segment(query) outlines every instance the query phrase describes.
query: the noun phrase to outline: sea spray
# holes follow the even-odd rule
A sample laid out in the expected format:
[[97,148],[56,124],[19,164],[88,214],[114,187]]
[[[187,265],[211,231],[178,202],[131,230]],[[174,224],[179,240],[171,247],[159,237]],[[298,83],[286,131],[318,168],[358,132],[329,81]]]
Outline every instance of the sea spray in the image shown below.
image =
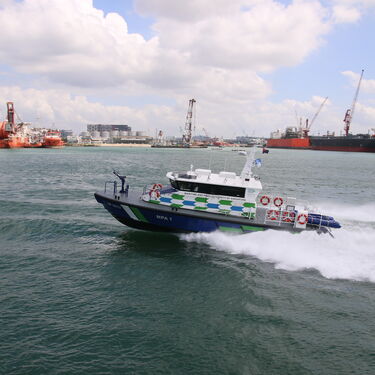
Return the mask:
[[209,244],[211,248],[233,254],[243,254],[255,257],[263,261],[274,263],[276,268],[293,271],[308,269],[317,269],[324,277],[332,279],[345,279],[375,282],[375,231],[372,227],[367,229],[351,230],[342,229],[335,232],[335,238],[325,235],[319,235],[314,232],[304,232],[297,234],[271,230],[261,232],[239,235],[232,235],[219,232],[182,235],[183,240]]

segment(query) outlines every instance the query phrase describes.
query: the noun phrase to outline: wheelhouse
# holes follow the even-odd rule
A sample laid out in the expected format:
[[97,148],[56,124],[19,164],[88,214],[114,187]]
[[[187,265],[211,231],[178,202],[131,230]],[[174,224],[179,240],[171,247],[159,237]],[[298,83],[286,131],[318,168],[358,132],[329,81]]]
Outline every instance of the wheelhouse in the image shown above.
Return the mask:
[[211,170],[201,169],[196,169],[183,173],[171,172],[167,173],[167,177],[170,181],[171,186],[176,190],[180,191],[213,196],[224,196],[234,198],[241,200],[247,200],[254,201],[256,197],[262,188],[260,181],[252,176],[239,176],[232,172],[226,172],[212,173]]

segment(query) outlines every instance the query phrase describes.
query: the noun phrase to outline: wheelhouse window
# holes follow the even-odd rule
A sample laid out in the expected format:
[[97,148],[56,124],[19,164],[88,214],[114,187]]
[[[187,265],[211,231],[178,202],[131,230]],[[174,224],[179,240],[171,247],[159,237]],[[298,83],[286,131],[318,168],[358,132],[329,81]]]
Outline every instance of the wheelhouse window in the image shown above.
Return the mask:
[[231,196],[236,197],[241,197],[241,198],[245,197],[245,188],[239,187],[225,186],[219,185],[201,184],[192,182],[184,181],[175,181],[171,180],[171,185],[176,189],[183,191],[197,192],[206,194],[217,195]]

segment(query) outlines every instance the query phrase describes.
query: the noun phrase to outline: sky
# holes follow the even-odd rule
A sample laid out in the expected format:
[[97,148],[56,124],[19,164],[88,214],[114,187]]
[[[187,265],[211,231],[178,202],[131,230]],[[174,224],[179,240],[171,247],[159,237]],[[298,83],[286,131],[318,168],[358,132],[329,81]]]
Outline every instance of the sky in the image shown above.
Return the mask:
[[188,2],[179,0],[0,0],[0,119],[5,118],[6,102],[13,101],[19,119],[40,126],[71,129],[77,133],[85,130],[88,123],[127,124],[134,130],[143,130],[154,136],[156,128],[171,136],[179,136],[184,126],[189,99],[196,99],[195,133],[218,137],[251,136],[269,136],[271,131],[297,125],[300,118],[311,120],[325,97],[329,98],[311,127],[311,134],[341,133],[343,129],[343,119],[346,110],[351,107],[362,68],[364,74],[351,128],[353,133],[366,133],[375,127],[375,0],[192,0]]

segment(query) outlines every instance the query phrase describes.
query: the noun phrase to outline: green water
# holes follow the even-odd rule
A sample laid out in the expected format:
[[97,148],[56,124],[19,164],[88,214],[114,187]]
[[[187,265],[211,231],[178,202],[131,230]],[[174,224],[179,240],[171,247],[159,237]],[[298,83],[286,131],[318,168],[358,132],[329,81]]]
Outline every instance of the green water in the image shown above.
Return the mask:
[[93,191],[102,189],[106,180],[113,180],[111,172],[114,167],[127,176],[132,189],[141,189],[146,184],[166,181],[165,172],[190,169],[190,164],[202,168],[240,171],[245,158],[231,151],[89,148],[67,148],[58,150],[0,150],[0,374],[348,374],[375,374],[375,176],[374,169],[375,155],[350,153],[274,150],[263,156],[263,166],[258,171],[266,191],[283,193],[307,200],[342,223],[343,228],[335,232],[335,239],[313,233],[292,234],[268,231],[235,236],[229,233],[179,235],[144,232],[129,229],[117,222],[94,200]]

